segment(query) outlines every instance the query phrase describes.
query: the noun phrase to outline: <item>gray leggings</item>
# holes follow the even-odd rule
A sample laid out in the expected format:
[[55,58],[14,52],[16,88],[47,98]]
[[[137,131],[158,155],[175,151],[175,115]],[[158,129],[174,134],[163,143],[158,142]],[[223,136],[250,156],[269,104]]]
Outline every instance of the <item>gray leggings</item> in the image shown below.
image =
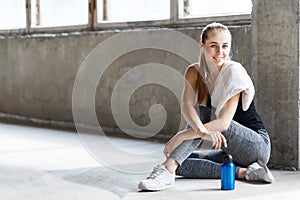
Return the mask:
[[[221,150],[216,151],[212,150],[202,158],[200,158],[193,153],[203,140],[201,139],[186,140],[177,147],[169,156],[178,162],[179,166],[176,171],[176,175],[183,176],[189,178],[221,178],[221,167],[223,156],[227,153],[232,155],[234,160],[236,178],[240,167],[246,167],[260,159],[262,161],[267,164],[270,156],[271,144],[267,131],[265,129],[261,129],[256,132],[234,121],[232,121],[227,131],[221,133],[225,136],[227,143],[227,148],[222,146]],[[203,123],[207,123],[210,119],[211,114],[210,109],[204,107],[200,107],[200,110],[196,109],[201,113],[200,118]]]

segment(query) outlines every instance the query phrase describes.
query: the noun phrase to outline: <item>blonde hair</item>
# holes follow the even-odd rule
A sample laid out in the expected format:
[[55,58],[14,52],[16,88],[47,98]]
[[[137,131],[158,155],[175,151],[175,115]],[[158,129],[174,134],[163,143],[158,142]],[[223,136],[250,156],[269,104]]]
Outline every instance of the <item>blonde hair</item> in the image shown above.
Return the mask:
[[[231,34],[228,28],[224,25],[220,23],[215,22],[208,24],[202,31],[200,39],[200,40],[204,45],[208,37],[209,32],[213,31],[218,30],[228,31],[231,37]],[[203,76],[199,73],[198,74],[197,84],[198,96],[198,103],[200,104],[207,98],[208,94],[208,89],[205,81]],[[201,62],[199,59],[199,64],[201,64]]]
[[202,30],[201,37],[201,39],[199,39],[203,42],[201,43],[205,43],[205,42],[208,38],[208,33],[211,31],[217,30],[221,30],[228,31],[230,33],[229,29],[224,25],[220,23],[214,22],[209,24]]

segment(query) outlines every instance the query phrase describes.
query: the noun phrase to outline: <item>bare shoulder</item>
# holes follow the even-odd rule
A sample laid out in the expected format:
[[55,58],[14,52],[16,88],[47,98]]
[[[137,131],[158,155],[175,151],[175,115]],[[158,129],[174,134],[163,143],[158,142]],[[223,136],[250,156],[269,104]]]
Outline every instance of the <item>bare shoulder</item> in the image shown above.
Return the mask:
[[198,63],[194,63],[194,64],[189,65],[186,70],[185,75],[187,77],[193,78],[192,77],[197,79],[198,75],[198,71],[199,65]]

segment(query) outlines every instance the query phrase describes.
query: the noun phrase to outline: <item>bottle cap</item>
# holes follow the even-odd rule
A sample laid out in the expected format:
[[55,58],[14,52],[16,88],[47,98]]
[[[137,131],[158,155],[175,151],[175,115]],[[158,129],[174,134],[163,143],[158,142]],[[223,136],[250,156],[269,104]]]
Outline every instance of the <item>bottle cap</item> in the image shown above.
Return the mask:
[[233,162],[233,158],[230,154],[226,154],[223,158],[223,163],[227,164],[228,163],[232,163]]

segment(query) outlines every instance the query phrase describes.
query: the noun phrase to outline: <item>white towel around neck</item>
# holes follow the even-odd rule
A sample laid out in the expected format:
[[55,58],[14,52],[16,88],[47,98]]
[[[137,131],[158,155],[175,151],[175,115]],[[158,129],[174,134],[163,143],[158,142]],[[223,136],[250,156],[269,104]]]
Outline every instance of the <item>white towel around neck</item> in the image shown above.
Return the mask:
[[227,60],[222,67],[216,79],[214,84],[214,88],[211,95],[211,102],[212,106],[216,108],[215,114],[218,118],[221,110],[224,106],[227,101],[232,97],[241,92],[243,92],[242,97],[242,108],[245,112],[248,109],[254,97],[255,91],[253,83],[247,72],[243,66],[239,63],[231,60]]

